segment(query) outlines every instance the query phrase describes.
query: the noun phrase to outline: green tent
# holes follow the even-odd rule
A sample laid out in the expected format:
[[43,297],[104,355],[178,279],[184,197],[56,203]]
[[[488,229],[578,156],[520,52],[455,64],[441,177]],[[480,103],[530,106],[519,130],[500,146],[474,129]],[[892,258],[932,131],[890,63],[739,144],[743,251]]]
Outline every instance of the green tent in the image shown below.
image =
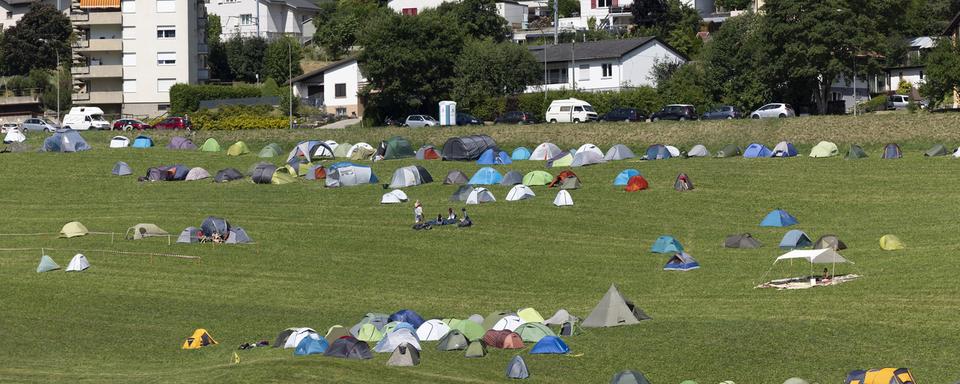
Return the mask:
[[481,325],[469,320],[452,319],[449,324],[450,328],[453,330],[457,330],[470,340],[478,340],[482,338],[486,330]]
[[384,160],[404,158],[415,156],[415,152],[412,148],[410,142],[405,138],[398,136],[394,136],[385,141],[381,142],[380,147],[378,150],[378,154],[382,156]]
[[199,149],[203,152],[218,152],[222,150],[219,144],[216,139],[212,138],[208,138]]
[[48,271],[57,270],[61,268],[57,263],[55,263],[53,259],[46,255],[43,255],[36,269],[37,273],[48,272]]
[[924,153],[925,156],[929,157],[944,156],[948,154],[946,147],[942,144],[937,144]]
[[549,336],[556,336],[554,332],[548,327],[540,323],[524,323],[515,329],[515,331],[521,338],[525,342],[531,342],[535,343],[544,337]]
[[292,183],[296,181],[296,176],[292,175],[293,174],[288,173],[286,169],[279,169],[275,171],[271,179],[271,184],[280,185]]
[[494,325],[498,322],[504,317],[513,314],[509,312],[494,312],[487,315],[481,325],[483,329],[487,330],[492,329]]
[[896,236],[891,234],[887,234],[880,238],[880,246],[882,250],[892,251],[893,250],[902,250],[906,248],[903,242]]
[[470,343],[466,350],[465,357],[470,358],[475,358],[482,357],[486,356],[487,352],[486,346],[482,340],[478,340]]
[[356,335],[356,339],[362,341],[376,343],[383,339],[384,335],[381,331],[377,329],[375,325],[371,323],[367,323],[362,325]]
[[571,153],[567,152],[566,154],[554,160],[548,161],[548,167],[568,167],[572,164],[574,157]]
[[836,144],[826,141],[822,141],[812,148],[809,156],[815,158],[821,158],[837,156],[839,154],[839,150]]
[[336,146],[333,151],[334,156],[340,158],[348,157],[348,153],[353,144],[347,143],[341,143]]
[[528,173],[523,177],[522,182],[524,185],[531,186],[540,186],[549,184],[553,180],[553,176],[551,174],[544,171],[541,171],[533,171]]
[[742,153],[741,149],[736,145],[731,144],[724,146],[721,150],[717,152],[715,157],[719,158],[723,158],[740,156]]
[[278,144],[274,143],[270,143],[263,147],[259,153],[257,157],[263,158],[267,158],[280,156],[282,149]]
[[867,157],[867,155],[863,148],[859,145],[853,144],[850,148],[845,158],[845,159],[849,160],[865,158]]
[[469,343],[466,337],[458,330],[453,329],[438,341],[437,350],[441,351],[462,350],[467,348]]
[[242,141],[238,141],[229,147],[227,151],[227,156],[239,156],[245,154],[250,153],[248,146]]

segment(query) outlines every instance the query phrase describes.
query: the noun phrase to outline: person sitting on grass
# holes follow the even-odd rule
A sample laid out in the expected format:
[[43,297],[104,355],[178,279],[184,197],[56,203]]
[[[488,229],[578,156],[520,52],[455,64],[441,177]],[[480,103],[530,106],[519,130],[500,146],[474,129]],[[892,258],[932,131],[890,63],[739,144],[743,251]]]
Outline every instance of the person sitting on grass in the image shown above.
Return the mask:
[[825,282],[829,282],[830,281],[832,277],[829,272],[827,268],[824,268],[822,277],[821,281]]
[[472,222],[472,221],[468,215],[465,208],[461,208],[461,213],[462,211],[463,216],[457,226],[461,228],[466,227],[471,227],[473,223]]
[[444,225],[454,224],[458,223],[457,216],[454,211],[453,208],[448,208],[448,216],[446,220],[442,220]]

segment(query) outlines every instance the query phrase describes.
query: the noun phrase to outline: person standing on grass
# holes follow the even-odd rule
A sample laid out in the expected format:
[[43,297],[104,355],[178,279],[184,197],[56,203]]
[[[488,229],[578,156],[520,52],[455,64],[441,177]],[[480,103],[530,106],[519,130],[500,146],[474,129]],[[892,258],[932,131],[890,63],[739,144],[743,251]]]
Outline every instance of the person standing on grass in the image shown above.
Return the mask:
[[423,221],[423,209],[420,200],[416,200],[414,208],[415,224],[421,224]]

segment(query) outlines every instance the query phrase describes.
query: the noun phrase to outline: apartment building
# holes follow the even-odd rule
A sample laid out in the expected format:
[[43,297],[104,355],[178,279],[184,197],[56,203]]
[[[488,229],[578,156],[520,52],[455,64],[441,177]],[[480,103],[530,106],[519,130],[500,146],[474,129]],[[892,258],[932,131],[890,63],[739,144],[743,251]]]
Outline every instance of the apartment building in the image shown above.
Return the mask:
[[64,10],[69,9],[72,0],[0,0],[0,30],[15,26],[19,21],[29,10],[32,4],[37,3],[41,3],[53,5],[59,10]]
[[77,38],[73,48],[73,104],[99,106],[107,113],[142,117],[162,115],[169,107],[169,89],[176,83],[194,84],[208,79],[206,67],[206,13],[202,0],[72,0],[70,15]]
[[312,23],[313,18],[320,9],[312,0],[204,0],[207,13],[219,15],[222,29],[221,39],[227,39],[233,36],[260,36],[270,38],[283,35],[288,35],[298,37],[303,41],[311,39],[315,30]]

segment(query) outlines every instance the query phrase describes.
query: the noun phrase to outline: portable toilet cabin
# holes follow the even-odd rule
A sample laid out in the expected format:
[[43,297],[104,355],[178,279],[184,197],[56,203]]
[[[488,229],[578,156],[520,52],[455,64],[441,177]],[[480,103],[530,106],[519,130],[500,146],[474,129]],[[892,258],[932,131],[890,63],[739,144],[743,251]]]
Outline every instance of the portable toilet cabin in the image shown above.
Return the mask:
[[453,101],[439,101],[439,121],[441,126],[453,126],[457,125],[456,120],[456,114],[457,116],[456,107],[457,103]]

